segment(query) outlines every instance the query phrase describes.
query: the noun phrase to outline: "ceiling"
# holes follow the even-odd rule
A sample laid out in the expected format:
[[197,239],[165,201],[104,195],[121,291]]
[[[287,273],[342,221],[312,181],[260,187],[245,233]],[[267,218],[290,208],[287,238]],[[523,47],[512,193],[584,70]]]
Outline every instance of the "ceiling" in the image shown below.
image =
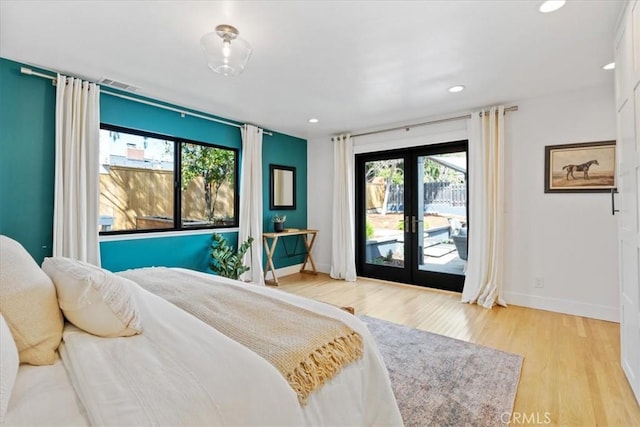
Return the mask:
[[[602,85],[613,85],[613,72],[602,71],[602,65],[612,61],[615,24],[624,1],[570,1],[559,11],[545,15],[537,11],[541,1],[122,1],[0,1],[0,56],[5,58],[96,81],[106,77],[139,87],[138,94],[304,138],[309,138],[415,122],[428,117],[463,112],[490,105]],[[254,49],[244,74],[226,78],[209,70],[199,44],[199,38],[219,24],[234,24]],[[461,83],[467,89],[459,93],[448,93],[447,88]],[[312,116],[320,120],[316,125],[307,122]]]

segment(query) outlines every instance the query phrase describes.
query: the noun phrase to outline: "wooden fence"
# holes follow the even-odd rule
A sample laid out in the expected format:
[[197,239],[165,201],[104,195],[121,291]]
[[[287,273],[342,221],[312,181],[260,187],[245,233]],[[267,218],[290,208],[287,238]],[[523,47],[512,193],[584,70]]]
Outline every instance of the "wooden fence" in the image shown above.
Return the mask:
[[[108,168],[108,173],[100,175],[100,216],[111,218],[112,222],[111,230],[128,230],[140,228],[164,228],[173,227],[173,182],[174,176],[172,171],[145,169],[113,165]],[[206,221],[206,206],[202,178],[198,177],[191,182],[182,192],[182,219],[196,221]],[[215,207],[215,216],[226,217],[233,216],[234,203],[232,190],[228,184],[222,184]]]
[[429,182],[424,184],[424,204],[448,204],[452,206],[465,206],[467,202],[467,197],[466,184],[454,184],[447,182]]
[[[466,184],[455,184],[447,182],[428,182],[424,184],[424,206],[434,204],[444,204],[452,206],[465,206],[467,202],[467,195]],[[382,183],[367,183],[367,209],[372,209],[381,210],[383,204],[386,184]],[[404,211],[404,185],[391,184],[386,208],[388,212],[397,212]]]

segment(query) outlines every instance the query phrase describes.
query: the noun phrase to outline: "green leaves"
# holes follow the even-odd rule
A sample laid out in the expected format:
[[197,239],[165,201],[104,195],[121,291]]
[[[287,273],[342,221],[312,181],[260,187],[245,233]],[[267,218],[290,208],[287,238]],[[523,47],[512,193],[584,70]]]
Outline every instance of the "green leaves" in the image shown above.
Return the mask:
[[374,178],[380,177],[384,178],[385,182],[396,184],[400,184],[403,183],[404,175],[404,163],[402,159],[389,159],[391,160],[370,161],[365,164],[365,173],[367,182],[373,182]]
[[272,222],[277,223],[281,222],[285,222],[287,217],[285,216],[287,215],[281,215],[277,213],[275,214],[274,214],[272,218]]
[[254,240],[252,237],[249,237],[246,242],[242,243],[236,252],[234,247],[230,247],[222,235],[213,232],[212,238],[213,242],[211,245],[211,254],[212,260],[210,264],[211,270],[221,276],[237,280],[244,273],[251,268],[242,264],[242,259]]
[[375,232],[375,230],[372,224],[368,221],[367,220],[365,225],[366,231],[366,239],[369,240],[372,238]]
[[183,143],[181,155],[182,172],[182,188],[186,189],[189,183],[198,177],[202,177],[205,194],[206,208],[207,212],[205,213],[208,220],[212,221],[215,215],[215,205],[220,188],[225,182],[233,183],[235,168],[235,152],[232,150],[206,146],[197,144]]

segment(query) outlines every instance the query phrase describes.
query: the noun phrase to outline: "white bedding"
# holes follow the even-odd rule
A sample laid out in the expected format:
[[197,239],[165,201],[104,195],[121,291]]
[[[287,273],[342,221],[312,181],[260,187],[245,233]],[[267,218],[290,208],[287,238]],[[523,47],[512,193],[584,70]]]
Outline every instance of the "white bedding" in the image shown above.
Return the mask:
[[[60,392],[50,399],[49,404],[37,403],[38,412],[47,407],[46,415],[34,416],[26,383],[38,384],[36,394],[40,395],[40,380],[33,379],[31,369],[21,368],[16,388],[23,390],[12,397],[7,416],[7,425],[87,425],[87,421],[92,425],[309,425],[354,426],[377,425],[403,425],[382,359],[368,330],[357,318],[335,307],[268,288],[248,286],[254,292],[267,294],[339,319],[361,334],[364,340],[365,351],[362,359],[345,367],[336,377],[312,394],[304,407],[300,406],[295,393],[277,370],[262,358],[180,309],[141,288],[136,288],[136,298],[144,329],[141,335],[125,338],[99,338],[68,325],[65,329],[61,355],[81,404],[76,401],[60,363],[50,367],[59,382]],[[181,269],[186,274],[213,276]],[[237,284],[233,281],[216,277],[216,280]],[[53,380],[47,379],[49,385],[55,389]]]
[[[278,373],[265,361],[197,319],[162,299],[137,287],[137,302],[144,329],[142,335],[126,338],[102,339],[73,328],[67,328],[63,334],[62,359],[71,373],[72,381],[87,412],[92,425],[267,425],[302,424],[302,413],[296,408],[297,400],[290,389],[278,381]],[[248,411],[247,402],[255,402]]]
[[20,366],[19,372],[12,392],[7,414],[3,426],[50,426],[83,427],[89,425],[83,408],[77,398],[62,361],[59,357],[53,365],[35,366],[25,364]]
[[[355,316],[332,305],[290,294],[270,287],[246,286],[245,288],[257,293],[271,296],[282,300],[340,320],[362,336],[364,344],[364,354],[362,359],[343,368],[340,374],[327,383],[319,390],[311,394],[303,412],[306,426],[402,426],[403,422],[392,391],[388,374],[381,355],[373,338],[365,325]],[[211,278],[211,275],[190,270],[176,269],[187,273]],[[237,285],[237,281],[215,276],[215,280]]]

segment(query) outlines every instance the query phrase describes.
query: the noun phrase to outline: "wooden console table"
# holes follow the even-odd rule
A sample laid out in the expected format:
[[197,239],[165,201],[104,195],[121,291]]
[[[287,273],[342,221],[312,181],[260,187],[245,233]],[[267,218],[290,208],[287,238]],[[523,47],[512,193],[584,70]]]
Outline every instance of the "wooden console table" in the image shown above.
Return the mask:
[[[264,273],[265,283],[276,285],[278,285],[278,280],[273,262],[273,257],[279,237],[296,236],[302,236],[306,251],[305,259],[300,271],[302,273],[317,274],[314,260],[312,255],[312,251],[318,231],[313,229],[302,229],[300,230],[287,230],[278,233],[274,232],[263,233],[263,243],[267,256],[265,269]],[[273,276],[273,280],[267,280],[266,278],[268,271],[271,271]],[[310,264],[311,270],[306,269],[308,263]],[[269,239],[273,240],[269,245]]]

